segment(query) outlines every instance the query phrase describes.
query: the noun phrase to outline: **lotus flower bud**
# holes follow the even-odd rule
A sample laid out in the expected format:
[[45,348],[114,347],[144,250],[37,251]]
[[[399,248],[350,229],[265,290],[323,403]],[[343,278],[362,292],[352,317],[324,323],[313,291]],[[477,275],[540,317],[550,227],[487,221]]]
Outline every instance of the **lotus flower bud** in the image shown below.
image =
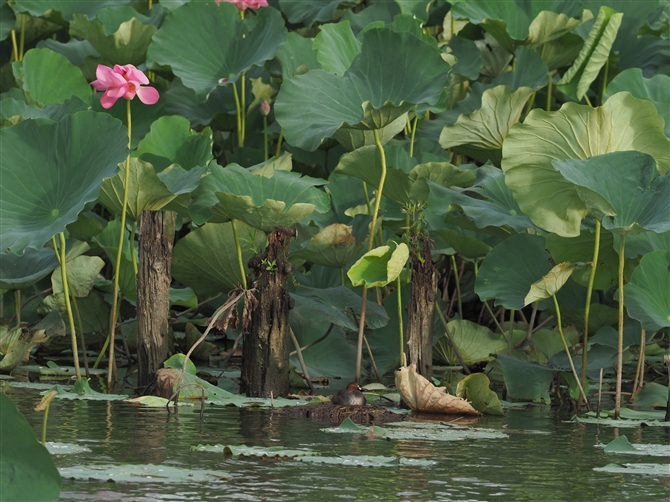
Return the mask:
[[263,116],[265,116],[269,115],[270,111],[270,105],[267,99],[263,99],[260,106],[260,110]]

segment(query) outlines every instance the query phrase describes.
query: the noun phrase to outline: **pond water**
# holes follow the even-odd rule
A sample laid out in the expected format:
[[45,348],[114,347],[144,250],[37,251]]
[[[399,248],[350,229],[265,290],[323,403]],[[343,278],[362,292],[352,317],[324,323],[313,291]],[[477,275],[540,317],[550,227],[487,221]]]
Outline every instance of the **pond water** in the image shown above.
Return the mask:
[[[606,453],[594,445],[607,442],[624,433],[631,443],[670,444],[670,430],[658,427],[616,429],[597,425],[566,423],[568,417],[546,407],[506,410],[506,417],[482,417],[476,425],[507,433],[507,439],[483,439],[448,442],[434,441],[369,439],[363,435],[325,433],[320,429],[334,425],[287,417],[268,410],[206,407],[202,423],[197,406],[189,412],[182,407],[178,419],[162,410],[141,408],[118,402],[54,400],[49,414],[48,441],[74,443],[92,450],[83,454],[55,456],[57,466],[117,464],[164,464],[194,469],[226,471],[230,479],[205,483],[153,484],[63,480],[61,500],[131,501],[238,500],[253,501],[314,500],[511,501],[640,501],[667,500],[670,496],[670,478],[600,472],[592,470],[610,463],[668,463],[668,458]],[[294,449],[310,449],[325,455],[382,455],[435,460],[436,464],[429,467],[401,466],[390,468],[369,468],[306,464],[292,460],[268,460],[225,457],[220,453],[191,451],[191,446],[200,444],[279,446]],[[4,390],[18,406],[40,437],[42,414],[31,409],[41,399],[37,390],[9,387]]]

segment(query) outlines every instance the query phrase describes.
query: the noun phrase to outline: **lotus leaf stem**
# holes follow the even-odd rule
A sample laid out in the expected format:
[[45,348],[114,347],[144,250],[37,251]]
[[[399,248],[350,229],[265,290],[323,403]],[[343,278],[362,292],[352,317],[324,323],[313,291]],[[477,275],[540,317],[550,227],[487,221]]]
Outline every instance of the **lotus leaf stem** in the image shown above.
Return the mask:
[[[126,159],[124,177],[124,191],[120,225],[120,232],[114,272],[113,291],[109,337],[109,362],[107,378],[107,382],[108,392],[111,387],[113,375],[114,363],[115,331],[117,319],[117,309],[119,293],[119,284],[121,260],[123,249],[123,243],[125,235],[126,215],[126,209],[128,202],[130,163],[130,150],[132,146],[132,121],[130,100],[126,100],[128,136],[128,146],[129,152]],[[134,243],[132,252],[134,253]]]
[[283,132],[280,131],[279,137],[278,138],[276,150],[275,154],[276,158],[279,158],[281,154],[281,149],[283,138]]
[[411,133],[411,139],[409,153],[410,157],[413,157],[414,151],[415,136],[419,118],[418,116],[415,116],[414,120],[412,124]]
[[633,392],[637,392],[643,387],[644,383],[644,373],[646,342],[646,330],[641,328],[641,335],[639,353],[638,361],[633,388]]
[[246,274],[244,269],[244,265],[243,261],[242,252],[238,236],[236,225],[236,220],[232,218],[231,222],[236,250],[238,263],[241,276],[242,284],[244,290],[247,290]]
[[296,349],[297,354],[303,373],[303,378],[307,383],[309,387],[310,391],[312,395],[316,392],[310,378],[302,353],[302,350],[296,337],[291,327],[289,325],[289,333],[293,343]]
[[605,63],[603,78],[601,96],[601,105],[604,103],[608,80],[609,60],[609,55]]
[[17,327],[20,327],[21,321],[21,293],[19,289],[18,289],[14,291],[15,309],[15,314],[17,321]]
[[457,300],[457,304],[459,316],[459,319],[463,319],[462,299],[461,294],[460,280],[459,273],[457,269],[457,263],[455,255],[451,255],[451,259],[452,267],[454,271],[454,275],[456,284]]
[[268,146],[268,127],[267,116],[263,116],[264,136],[264,160],[267,161],[269,157]]
[[549,72],[548,76],[547,97],[546,107],[546,111],[549,112],[551,111],[552,98],[553,76],[553,72]]
[[[588,327],[590,312],[590,307],[599,256],[600,241],[601,233],[601,222],[596,219],[595,238],[592,261],[592,265],[587,289],[585,310],[584,317],[583,340],[582,370],[581,381],[583,386],[585,386],[587,381],[587,373],[588,353],[587,349],[588,343],[589,327]],[[579,412],[581,409],[581,400],[577,406]]]
[[26,18],[26,14],[22,14],[21,21],[21,32],[20,37],[19,56],[19,60],[22,61],[23,60],[25,44],[25,32]]
[[136,255],[135,250],[135,237],[137,229],[137,221],[134,221],[133,224],[130,236],[130,241],[131,257],[134,273],[136,277],[139,271],[138,270],[138,264]]
[[11,36],[13,49],[13,53],[14,61],[18,61],[19,59],[18,47],[16,38],[16,34],[15,30],[11,30]]
[[340,275],[341,285],[344,286],[345,286],[345,279],[344,268],[340,267]]
[[509,354],[511,357],[511,352],[513,345],[513,330],[515,319],[515,309],[510,309],[510,321],[508,345]]
[[583,96],[587,104],[591,107],[593,107],[593,106],[587,94],[583,94],[585,95]]
[[617,370],[616,375],[615,413],[615,419],[618,419],[620,415],[621,397],[622,374],[623,358],[623,340],[624,318],[624,267],[625,259],[624,255],[625,247],[625,235],[621,235],[619,251],[619,258],[618,281],[619,291],[618,300],[619,304],[618,313],[619,313],[618,320]]
[[463,369],[465,374],[472,374],[453,340],[449,331],[446,319],[439,306],[436,306],[435,310],[438,315],[443,326],[445,331],[445,336],[453,349]]
[[524,115],[524,119],[528,116],[534,105],[535,98],[537,93],[533,92],[527,104],[527,107]]
[[242,116],[241,105],[237,89],[236,83],[233,83],[232,86],[236,109],[236,120],[238,135],[238,146],[242,147],[244,143],[244,137],[242,121]]
[[240,147],[244,146],[246,126],[246,77],[244,73],[242,73],[241,78],[241,121],[242,125],[241,134],[241,142]]
[[81,374],[79,365],[78,352],[75,324],[69,294],[69,284],[67,275],[66,260],[66,250],[65,237],[63,232],[59,232],[60,244],[60,253],[61,275],[65,303],[71,334],[71,341],[73,356],[75,371],[77,379],[81,378]]
[[377,367],[376,364],[371,348],[367,339],[364,334],[363,338],[371,361],[372,367],[375,373],[377,380],[377,381],[381,383],[382,379]]
[[603,374],[604,368],[600,368],[599,377],[599,381],[598,396],[597,401],[596,418],[600,418],[601,400],[602,394],[602,390]]
[[587,409],[589,409],[589,404],[587,398],[573,362],[566,340],[562,327],[560,308],[555,294],[552,296],[556,310],[556,314],[557,324],[559,332],[566,354],[568,360],[574,377],[580,391],[580,397],[586,405]]

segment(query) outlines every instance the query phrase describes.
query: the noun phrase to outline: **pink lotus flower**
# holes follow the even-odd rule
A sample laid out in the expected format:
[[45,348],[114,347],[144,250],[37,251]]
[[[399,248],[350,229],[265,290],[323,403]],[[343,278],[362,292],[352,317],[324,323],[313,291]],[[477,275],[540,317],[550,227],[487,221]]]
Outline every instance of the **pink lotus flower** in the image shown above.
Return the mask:
[[265,116],[269,115],[270,111],[270,105],[267,99],[263,99],[260,106],[260,111],[263,116]]
[[155,104],[159,98],[159,93],[154,87],[141,87],[150,83],[148,79],[142,71],[138,70],[135,66],[129,64],[124,66],[115,65],[113,69],[99,64],[96,71],[97,80],[90,83],[96,90],[105,91],[101,98],[101,104],[103,108],[108,109],[112,107],[118,99],[122,97],[128,100],[132,99],[137,95],[142,103],[150,105]]
[[216,0],[217,5],[223,1],[225,1],[233,4],[239,9],[237,10],[243,11],[249,8],[256,10],[262,7],[267,7],[268,5],[267,0]]

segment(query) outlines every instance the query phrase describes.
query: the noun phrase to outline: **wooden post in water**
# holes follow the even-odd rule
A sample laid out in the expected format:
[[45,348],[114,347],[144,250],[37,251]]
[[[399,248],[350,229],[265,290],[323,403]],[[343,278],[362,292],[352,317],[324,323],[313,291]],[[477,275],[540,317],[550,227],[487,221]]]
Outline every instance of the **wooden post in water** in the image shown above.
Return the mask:
[[254,397],[287,396],[289,392],[289,356],[291,345],[289,317],[291,302],[288,289],[288,282],[291,269],[288,257],[290,239],[295,236],[295,232],[289,228],[277,227],[268,235],[268,246],[264,253],[254,256],[249,262],[249,268],[254,272],[256,279],[255,285],[257,305],[252,309],[250,331],[244,335],[242,375],[242,387],[247,396]]
[[146,389],[153,381],[155,372],[161,368],[168,355],[168,321],[170,301],[171,265],[176,219],[176,214],[172,211],[143,211],[140,220],[139,249],[139,269],[137,279],[137,345],[138,367],[138,387]]

